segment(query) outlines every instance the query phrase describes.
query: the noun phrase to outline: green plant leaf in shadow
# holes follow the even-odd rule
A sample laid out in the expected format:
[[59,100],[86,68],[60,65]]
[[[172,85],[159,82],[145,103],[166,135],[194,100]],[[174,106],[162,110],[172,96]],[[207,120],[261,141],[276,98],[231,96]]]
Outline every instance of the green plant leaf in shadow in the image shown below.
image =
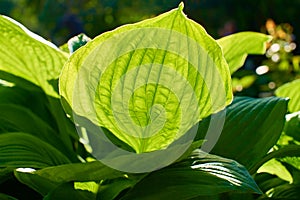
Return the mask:
[[149,199],[172,199],[176,200],[183,199],[189,199],[201,196],[214,195],[230,191],[262,193],[260,190],[246,169],[246,168],[239,164],[235,161],[212,155],[205,153],[199,150],[195,150],[189,158],[180,162],[157,171],[152,172],[139,182],[121,199],[123,200],[136,199],[140,199],[144,200]]
[[59,151],[48,143],[45,142],[36,137],[26,133],[16,132],[14,133],[4,133],[0,134],[0,167],[26,168],[40,168],[70,163],[69,159]]
[[[274,97],[257,99],[246,97],[236,97],[231,105],[226,108],[226,117],[224,126],[218,127],[222,132],[219,138],[211,138],[211,140],[217,140],[216,144],[211,151],[213,153],[228,158],[233,159],[244,165],[249,170],[266,155],[271,148],[275,145],[281,134],[285,121],[285,115],[287,111],[287,106],[288,100],[286,99]],[[208,118],[200,123],[198,131],[199,135],[195,138],[204,138],[210,119]]]

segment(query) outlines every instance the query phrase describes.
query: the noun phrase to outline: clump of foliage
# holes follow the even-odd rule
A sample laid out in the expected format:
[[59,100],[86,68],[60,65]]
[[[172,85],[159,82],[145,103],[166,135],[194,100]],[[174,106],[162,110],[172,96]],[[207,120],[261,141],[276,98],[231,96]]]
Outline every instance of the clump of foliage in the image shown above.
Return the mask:
[[[270,96],[274,95],[274,91],[279,87],[284,84],[299,78],[300,70],[299,72],[300,55],[294,55],[294,51],[296,48],[295,37],[293,33],[293,28],[289,23],[276,24],[271,18],[266,21],[265,27],[262,28],[262,32],[271,35],[273,39],[267,43],[267,50],[265,54],[265,59],[257,61],[253,58],[249,60],[251,68],[246,67],[235,74],[233,80],[233,86],[234,92],[238,95],[257,96],[261,97]],[[256,64],[252,63],[250,62],[255,60]]]
[[[15,21],[5,16],[0,16],[0,108],[0,197],[7,199],[40,199],[211,199],[270,198],[299,198],[299,172],[298,158],[299,150],[299,115],[298,92],[299,82],[295,82],[278,89],[277,97],[261,98],[237,97],[233,98],[230,75],[242,66],[248,54],[264,54],[269,36],[260,33],[248,32],[239,33],[216,40],[210,37],[201,26],[184,16],[182,3],[178,8],[151,19],[134,24],[124,26],[96,37],[70,55],[49,42],[34,34]],[[196,125],[197,132],[190,146],[181,157],[159,169],[149,172],[137,173],[119,170],[109,167],[96,159],[92,143],[98,141],[88,141],[84,134],[78,135],[78,130],[94,131],[84,126],[87,120],[92,127],[105,127],[105,135],[120,148],[136,155],[164,150],[184,136]],[[188,105],[193,98],[176,100],[169,88],[158,86],[153,82],[135,90],[135,85],[145,73],[137,73],[136,79],[123,80],[123,88],[118,94],[128,94],[128,89],[135,91],[126,107],[133,120],[139,120],[152,130],[161,125],[160,117],[153,118],[155,113],[148,110],[157,104],[164,105],[166,111],[164,129],[159,135],[152,135],[146,138],[125,134],[123,129],[118,129],[110,103],[116,100],[113,91],[121,77],[130,73],[130,69],[142,69],[147,63],[157,67],[147,68],[154,78],[168,80],[164,83],[181,88],[177,91],[183,95],[191,95],[180,87],[184,83],[175,81],[165,73],[156,73],[170,68],[193,85],[192,92],[196,96],[192,105]],[[204,146],[216,138],[204,137],[211,125],[215,128],[212,132],[221,131],[220,137],[208,155]],[[183,119],[186,125],[179,135],[174,135],[174,130],[178,130],[182,113],[178,111],[177,106],[188,106],[182,111],[187,113]],[[125,51],[107,66],[101,65],[105,59],[129,47],[132,51]],[[223,101],[212,99],[218,103],[214,108],[206,97],[214,94],[225,94]],[[102,152],[107,156],[113,154],[115,163],[123,163],[127,160],[113,152]],[[172,101],[165,103],[161,101],[167,93]],[[117,115],[122,123],[127,120],[120,111]],[[101,77],[91,84],[95,74]],[[141,129],[136,129],[131,132],[144,133]],[[90,113],[91,109],[96,111],[96,117]],[[276,171],[278,162],[282,170]],[[164,34],[157,34],[157,30],[162,30]],[[163,44],[167,44],[164,49],[158,47]],[[164,162],[168,157],[155,162]],[[75,85],[83,91],[77,92]],[[288,180],[281,172],[289,175]],[[111,46],[104,46],[111,40]],[[182,40],[183,36],[191,40]],[[290,104],[286,97],[291,97]],[[141,46],[145,42],[149,46]],[[88,101],[92,96],[93,102]],[[80,120],[76,122],[76,115]]]

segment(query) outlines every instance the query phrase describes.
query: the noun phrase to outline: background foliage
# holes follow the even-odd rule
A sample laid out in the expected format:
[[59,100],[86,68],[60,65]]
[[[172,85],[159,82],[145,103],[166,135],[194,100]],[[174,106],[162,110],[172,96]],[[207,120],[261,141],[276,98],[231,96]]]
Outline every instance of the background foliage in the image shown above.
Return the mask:
[[[138,21],[162,13],[175,7],[180,3],[180,0],[147,0],[149,1],[140,0],[74,0],[0,0],[0,13],[6,15],[10,16],[23,24],[31,30],[59,45],[64,43],[72,36],[84,31],[89,36],[93,37],[103,32],[124,24]],[[209,33],[215,38],[228,34],[232,31],[260,31],[268,18],[272,18],[276,23],[289,23],[294,27],[300,27],[300,22],[298,19],[298,9],[300,6],[300,1],[296,0],[285,2],[278,0],[246,0],[242,1],[236,0],[185,0],[185,13],[191,18],[204,26]],[[295,28],[294,33],[297,38],[300,37],[300,30]]]

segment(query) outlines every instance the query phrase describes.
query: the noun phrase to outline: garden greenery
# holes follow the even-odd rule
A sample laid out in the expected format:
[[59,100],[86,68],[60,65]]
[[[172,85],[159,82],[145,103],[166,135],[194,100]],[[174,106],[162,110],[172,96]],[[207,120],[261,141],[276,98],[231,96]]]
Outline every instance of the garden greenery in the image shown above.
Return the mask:
[[[238,199],[245,197],[250,199],[267,198],[296,198],[300,196],[299,191],[299,131],[299,80],[283,86],[276,91],[277,97],[259,98],[233,97],[231,83],[231,74],[242,66],[248,54],[263,54],[270,37],[261,33],[247,32],[238,33],[216,40],[209,36],[201,25],[187,18],[183,12],[183,3],[178,8],[153,18],[134,24],[126,25],[98,36],[71,54],[60,49],[27,29],[22,25],[7,16],[0,16],[0,193],[0,199],[40,199],[218,199]],[[178,141],[196,127],[194,138],[173,161],[165,162],[165,165],[149,172],[137,173],[113,168],[104,164],[98,156],[104,158],[109,155],[115,163],[126,163],[126,159],[114,152],[99,151],[94,147],[107,145],[87,137],[88,133],[99,129],[103,130],[102,134],[120,149],[138,155],[148,154],[165,150],[174,143],[181,145]],[[205,137],[207,132],[212,126],[222,132],[210,152],[205,153],[205,144],[216,138]],[[146,165],[162,163],[170,158],[166,157],[157,160],[145,161]],[[167,155],[173,154],[176,149],[170,148]],[[77,38],[82,41],[82,35]]]

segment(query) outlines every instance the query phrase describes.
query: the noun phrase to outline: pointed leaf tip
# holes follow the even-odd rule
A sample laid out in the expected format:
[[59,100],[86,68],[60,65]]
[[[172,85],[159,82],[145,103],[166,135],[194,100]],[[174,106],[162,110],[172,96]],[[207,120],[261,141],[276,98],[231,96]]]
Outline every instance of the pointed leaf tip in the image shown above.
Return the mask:
[[184,4],[185,3],[181,2],[178,7],[179,11],[183,11],[184,5]]

